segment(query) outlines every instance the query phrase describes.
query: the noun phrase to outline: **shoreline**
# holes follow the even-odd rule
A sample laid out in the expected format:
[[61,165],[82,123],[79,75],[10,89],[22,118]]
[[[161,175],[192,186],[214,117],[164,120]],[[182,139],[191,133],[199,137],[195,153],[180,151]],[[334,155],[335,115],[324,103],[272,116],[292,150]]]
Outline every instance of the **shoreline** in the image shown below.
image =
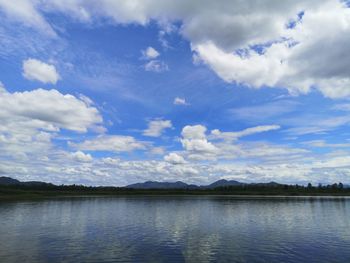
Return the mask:
[[211,193],[176,193],[178,194],[170,193],[129,193],[125,194],[126,193],[122,194],[32,194],[10,195],[0,195],[0,202],[13,201],[29,201],[51,199],[59,200],[62,199],[75,199],[98,198],[150,198],[154,197],[158,198],[161,197],[165,199],[172,197],[189,197],[193,198],[200,197],[212,197],[236,199],[243,199],[247,200],[252,199],[257,199],[261,200],[268,199],[323,199],[335,199],[333,200],[342,199],[350,199],[350,195],[348,194],[300,194],[301,195],[281,194],[233,194]]

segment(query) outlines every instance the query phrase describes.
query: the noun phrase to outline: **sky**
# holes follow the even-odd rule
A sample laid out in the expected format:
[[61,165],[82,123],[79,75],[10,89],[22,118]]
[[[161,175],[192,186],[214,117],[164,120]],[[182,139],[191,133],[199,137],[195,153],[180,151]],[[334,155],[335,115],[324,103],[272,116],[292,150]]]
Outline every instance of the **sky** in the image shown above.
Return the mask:
[[122,186],[142,181],[183,181],[187,183],[206,184],[219,179],[230,179],[245,182],[275,182],[292,184],[350,182],[350,2],[333,0],[240,1],[236,0],[209,1],[205,0],[132,0],[128,1],[116,0],[0,0],[0,176],[8,176],[25,181],[36,180],[60,184],[106,185]]

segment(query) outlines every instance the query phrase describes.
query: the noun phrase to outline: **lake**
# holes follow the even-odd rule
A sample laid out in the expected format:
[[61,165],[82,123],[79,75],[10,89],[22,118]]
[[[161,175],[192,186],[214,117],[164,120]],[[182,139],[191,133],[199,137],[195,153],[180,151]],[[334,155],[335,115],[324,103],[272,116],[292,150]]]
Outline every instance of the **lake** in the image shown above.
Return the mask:
[[350,262],[350,198],[341,198],[275,197],[269,198],[247,197],[199,196],[145,196],[141,197],[95,197],[50,199],[35,201],[0,202],[0,262],[197,262]]

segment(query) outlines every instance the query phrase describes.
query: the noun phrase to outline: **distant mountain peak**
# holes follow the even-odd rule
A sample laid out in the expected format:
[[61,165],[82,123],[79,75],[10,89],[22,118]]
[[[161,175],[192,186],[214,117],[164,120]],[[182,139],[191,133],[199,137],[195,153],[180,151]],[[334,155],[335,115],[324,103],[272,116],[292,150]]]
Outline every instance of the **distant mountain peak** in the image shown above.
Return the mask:
[[50,183],[47,183],[39,181],[32,181],[22,182],[16,179],[9,177],[2,176],[1,178],[0,176],[0,185],[21,185],[34,186],[51,185]]
[[209,189],[219,187],[237,186],[245,184],[234,180],[231,180],[221,179],[211,184],[199,186],[192,184],[187,184],[181,181],[171,182],[145,181],[147,182],[142,183],[138,183],[127,185],[126,188],[141,189],[186,189],[205,188]]
[[7,177],[3,176],[1,177],[0,178],[0,185],[11,185],[20,184],[20,181],[17,180],[10,177]]
[[[168,182],[151,181],[151,180],[140,183],[136,183],[128,185],[124,188],[135,189],[212,189],[222,187],[240,186],[247,185],[247,183],[243,183],[235,180],[220,179],[208,185],[203,185],[199,186],[194,184],[188,184],[182,181]],[[38,181],[32,181],[22,182],[16,179],[9,177],[2,176],[0,179],[0,185],[18,185],[33,186],[37,186],[52,185],[51,183],[47,183]],[[276,186],[281,185],[273,181],[266,183],[252,183],[248,185],[265,186]]]
[[220,187],[237,186],[245,184],[235,180],[233,180],[219,179],[221,180],[219,180],[214,182],[206,186],[203,187],[208,188],[213,188]]

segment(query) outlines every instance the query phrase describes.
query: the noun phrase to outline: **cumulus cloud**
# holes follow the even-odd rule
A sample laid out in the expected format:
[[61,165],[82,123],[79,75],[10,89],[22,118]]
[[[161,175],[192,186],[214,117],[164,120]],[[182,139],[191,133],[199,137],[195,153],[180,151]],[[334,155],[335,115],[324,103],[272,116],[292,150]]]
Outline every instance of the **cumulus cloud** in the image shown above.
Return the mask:
[[180,155],[176,153],[169,153],[168,155],[164,156],[164,160],[167,162],[171,163],[172,164],[182,164],[186,163],[185,159]]
[[[313,6],[305,6],[297,4],[294,6],[300,8],[299,12],[304,11],[292,28],[284,26],[287,22],[287,16],[275,22],[276,29],[271,31],[272,35],[267,34],[258,29],[257,34],[261,34],[262,39],[252,37],[247,39],[239,45],[228,46],[212,39],[208,39],[193,45],[193,49],[206,65],[210,66],[224,81],[242,83],[255,88],[266,86],[287,88],[292,94],[306,93],[315,87],[327,97],[336,98],[350,96],[350,78],[343,68],[348,62],[339,54],[347,52],[349,40],[347,36],[350,32],[350,10],[343,1],[320,1]],[[333,61],[332,66],[327,66],[326,61]],[[338,48],[336,50],[332,49],[335,44]]]
[[205,139],[182,139],[181,141],[183,146],[187,151],[194,152],[209,153],[213,153],[217,152],[217,148],[211,143],[209,142]]
[[[164,156],[164,161],[147,160],[127,161],[112,157],[94,158],[83,151],[102,151],[114,153],[127,152],[138,150],[146,150],[152,152],[151,143],[140,141],[130,136],[102,135],[80,142],[72,142],[68,145],[77,151],[69,154],[53,145],[52,140],[62,128],[77,132],[85,132],[92,127],[102,124],[102,118],[99,113],[94,107],[91,100],[77,98],[71,95],[64,95],[55,90],[44,90],[40,89],[32,91],[9,93],[3,86],[0,91],[0,119],[2,124],[0,128],[0,168],[6,175],[11,176],[24,180],[42,180],[58,183],[83,183],[93,185],[124,185],[128,183],[145,180],[158,180],[162,181],[177,180],[183,180],[189,182],[213,181],[223,176],[237,176],[241,179],[248,180],[265,180],[271,179],[290,180],[305,180],[307,175],[333,168],[337,165],[343,169],[348,169],[340,157],[331,163],[318,160],[317,171],[311,170],[312,165],[306,166],[299,164],[308,155],[308,151],[283,146],[264,143],[252,143],[238,144],[234,141],[224,140],[225,135],[244,136],[257,132],[268,131],[278,129],[277,125],[268,125],[249,128],[245,130],[225,133],[220,131],[215,139],[204,125],[188,125],[182,129],[180,141],[184,148],[184,152],[170,153]],[[217,164],[215,170],[212,165],[207,165],[197,161],[219,160],[228,159],[237,161],[248,160],[264,161],[264,165],[255,165],[245,169]],[[149,133],[154,136],[162,133],[163,129],[172,127],[171,122],[164,120],[152,120],[149,126]],[[279,171],[268,164],[289,163],[291,159],[297,163],[294,168],[279,166]],[[334,179],[339,177],[334,171]],[[255,179],[248,179],[248,174]],[[164,153],[163,149],[157,153]]]
[[189,103],[187,103],[185,98],[175,97],[173,103],[175,105],[189,105]]
[[28,59],[24,61],[23,62],[23,76],[27,79],[32,80],[36,80],[46,84],[47,83],[56,84],[60,77],[54,65],[47,64],[39,60],[33,59]]
[[55,146],[53,139],[57,138],[61,130],[64,129],[75,132],[84,133],[93,128],[101,125],[103,120],[100,114],[96,108],[86,105],[83,101],[71,95],[65,95],[55,90],[46,90],[40,89],[29,91],[10,93],[3,86],[0,91],[0,165],[5,163],[7,167],[18,166],[18,169],[13,169],[17,172],[26,169],[32,171],[27,174],[36,173],[29,168],[23,168],[36,164],[38,169],[44,170],[48,162],[52,159],[57,159],[64,158],[67,166],[69,162],[89,161],[90,155],[79,152],[71,154],[63,152],[60,148]]
[[[79,148],[77,152],[69,153],[56,150],[49,152],[49,158],[43,156],[35,161],[29,161],[24,158],[19,158],[15,164],[0,157],[0,169],[1,173],[23,180],[42,180],[60,184],[79,183],[90,185],[116,185],[120,186],[136,182],[149,180],[166,181],[176,181],[181,180],[189,183],[206,184],[222,178],[239,180],[245,182],[268,182],[272,180],[283,183],[306,183],[310,181],[314,183],[332,183],[338,181],[347,182],[350,175],[349,152],[345,151],[319,155],[311,154],[305,150],[259,142],[241,143],[223,140],[213,143],[217,151],[213,153],[194,150],[168,153],[163,160],[126,160],[114,157],[94,158],[81,151],[94,150],[99,150],[115,152],[142,147],[128,144],[139,143],[134,139],[127,139],[128,142],[121,146],[115,142],[123,139],[114,137],[108,138],[104,135],[82,143],[70,146]],[[182,134],[189,140],[209,140],[210,135],[206,136],[206,127],[200,125],[186,126]],[[211,153],[218,159],[231,158],[231,162],[208,162]],[[46,133],[37,136],[39,140],[44,142],[51,139]],[[3,143],[4,137],[0,137],[0,147]],[[206,160],[206,162],[195,162],[198,160]],[[110,148],[111,144],[119,145]],[[28,159],[33,157],[29,154]]]
[[153,120],[148,122],[148,128],[143,131],[143,134],[144,136],[157,137],[161,136],[165,129],[171,128],[173,127],[171,121],[169,120]]
[[142,51],[143,57],[146,59],[154,59],[161,55],[160,54],[157,50],[152,47],[148,47],[147,49]]
[[215,158],[215,157],[218,152],[218,148],[206,139],[206,127],[202,125],[192,125],[194,126],[186,125],[182,130],[182,134],[181,143],[184,148],[188,153],[189,159],[202,160],[211,159]]
[[241,131],[231,132],[222,132],[215,128],[208,136],[207,133],[207,128],[202,125],[196,125],[192,126],[188,125],[183,128],[181,142],[185,151],[184,153],[187,158],[194,161],[221,160],[248,159],[253,158],[268,161],[272,161],[289,156],[289,158],[296,158],[308,153],[307,150],[300,148],[296,148],[280,145],[275,145],[270,143],[254,142],[249,142],[241,143],[237,140],[241,137],[263,132],[266,132],[276,130],[281,127],[277,125],[267,125],[252,127]]
[[206,137],[205,132],[206,134],[207,129],[205,126],[201,125],[186,125],[182,130],[181,135],[182,135],[184,139],[205,139]]
[[204,184],[209,183],[222,178],[229,179],[233,179],[245,182],[263,182],[276,181],[282,183],[300,183],[304,184],[310,182],[316,184],[320,182],[325,183],[332,183],[340,181],[347,183],[350,173],[349,160],[348,153],[344,153],[333,156],[314,156],[307,160],[303,157],[298,159],[294,159],[291,163],[289,156],[272,163],[253,163],[238,161],[226,163],[195,163],[173,164],[166,161],[144,160],[124,160],[112,157],[97,159],[90,163],[71,162],[62,157],[67,155],[62,155],[58,158],[53,159],[41,166],[36,163],[26,162],[27,163],[19,162],[14,166],[3,160],[0,161],[0,170],[2,174],[10,175],[23,180],[43,180],[58,183],[83,183],[89,185],[116,185],[120,186],[132,183],[149,180],[166,181],[176,181],[181,180],[189,183]]
[[85,153],[81,151],[76,151],[78,152],[71,153],[71,157],[75,160],[79,162],[91,162],[93,159],[91,155],[89,154],[85,154]]
[[50,90],[38,89],[30,91],[18,92],[11,93],[3,89],[0,93],[0,118],[2,123],[0,131],[10,130],[11,127],[34,128],[50,131],[56,131],[62,128],[78,132],[86,132],[88,129],[101,124],[103,120],[99,112],[96,108],[89,106],[83,101],[69,94],[65,95],[54,89]]
[[[316,1],[288,0],[277,4],[275,0],[270,0],[259,3],[253,0],[243,1],[234,0],[204,1],[193,0],[189,1],[181,0],[176,2],[168,0],[134,1],[132,5],[123,1],[82,1],[78,0],[41,2],[27,0],[15,5],[7,1],[0,1],[0,8],[9,16],[41,28],[50,28],[49,24],[44,18],[43,12],[62,12],[83,22],[87,21],[91,23],[107,19],[117,24],[136,23],[146,26],[150,20],[155,20],[162,24],[182,23],[179,33],[191,42],[192,49],[196,56],[212,69],[215,73],[225,81],[235,83],[242,83],[255,88],[267,86],[272,87],[284,87],[294,94],[306,93],[313,89],[319,90],[324,96],[332,98],[346,97],[350,95],[349,60],[343,54],[349,53],[350,17],[350,9],[345,1],[328,0]],[[165,71],[168,67],[163,62],[156,60],[151,60],[144,69],[158,72]]]
[[102,135],[92,139],[84,141],[80,143],[70,143],[71,147],[84,151],[99,151],[122,152],[129,152],[135,150],[146,149],[147,143],[138,141],[131,136],[113,135]]

